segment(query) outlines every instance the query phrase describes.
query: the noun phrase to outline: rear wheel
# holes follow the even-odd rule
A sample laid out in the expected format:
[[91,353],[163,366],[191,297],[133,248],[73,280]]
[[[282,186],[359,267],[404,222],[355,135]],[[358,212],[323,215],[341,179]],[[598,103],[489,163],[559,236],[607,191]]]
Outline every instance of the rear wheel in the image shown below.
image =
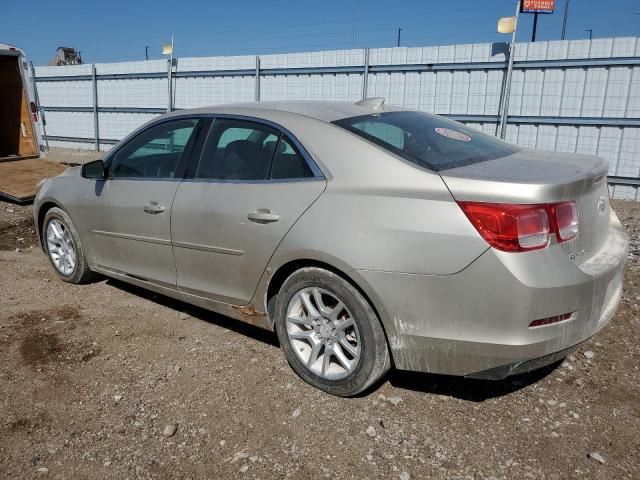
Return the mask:
[[46,253],[54,269],[60,278],[67,282],[76,284],[85,282],[94,277],[87,263],[81,243],[76,230],[68,215],[62,209],[55,207],[47,211],[43,224],[42,235],[42,241]]
[[390,367],[390,358],[384,333],[376,314],[362,294],[343,278],[327,270],[312,267],[298,270],[286,280],[277,297],[275,325],[280,343],[291,366],[301,378],[317,388],[338,396],[353,396],[363,391],[382,377]]

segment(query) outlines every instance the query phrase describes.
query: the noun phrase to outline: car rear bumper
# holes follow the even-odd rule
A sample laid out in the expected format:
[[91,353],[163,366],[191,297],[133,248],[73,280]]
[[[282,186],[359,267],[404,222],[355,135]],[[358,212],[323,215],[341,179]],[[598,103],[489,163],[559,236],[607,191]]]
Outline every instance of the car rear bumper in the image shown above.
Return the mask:
[[500,380],[513,375],[522,374],[528,372],[547,366],[563,359],[578,349],[585,341],[565,349],[539,357],[500,366],[468,375],[465,377],[485,380]]
[[[396,368],[400,369],[497,379],[543,366],[559,359],[600,330],[613,316],[621,299],[623,271],[628,251],[628,236],[612,212],[610,232],[602,248],[579,266],[558,248],[528,253],[508,254],[490,249],[464,270],[454,275],[432,276],[370,271],[356,271],[366,284],[383,320]],[[565,314],[572,313],[569,320],[541,327],[529,328],[531,321]]]

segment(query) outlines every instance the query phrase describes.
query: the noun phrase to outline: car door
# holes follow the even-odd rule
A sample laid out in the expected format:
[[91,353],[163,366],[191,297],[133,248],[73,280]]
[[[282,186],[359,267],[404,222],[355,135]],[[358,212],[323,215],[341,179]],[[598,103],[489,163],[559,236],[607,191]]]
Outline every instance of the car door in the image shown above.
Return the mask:
[[179,118],[164,121],[149,127],[133,137],[105,159],[106,175],[105,180],[97,180],[87,192],[83,204],[83,219],[87,233],[90,237],[94,262],[98,267],[130,275],[156,283],[176,287],[176,272],[171,245],[170,213],[174,195],[184,174],[187,159],[200,120],[196,118]]
[[272,126],[244,119],[218,118],[212,124],[198,160],[194,165],[192,176],[180,184],[174,200],[171,225],[174,254],[178,276],[178,286],[182,291],[226,303],[245,305],[250,301],[269,260],[281,240],[294,223],[324,190],[326,183],[320,171],[296,140]]

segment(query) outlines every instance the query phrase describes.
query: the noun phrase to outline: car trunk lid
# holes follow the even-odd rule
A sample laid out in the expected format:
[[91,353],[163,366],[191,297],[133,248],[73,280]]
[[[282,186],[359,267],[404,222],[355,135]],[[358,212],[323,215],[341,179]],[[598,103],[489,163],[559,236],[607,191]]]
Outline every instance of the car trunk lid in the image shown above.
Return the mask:
[[[552,203],[566,201],[575,201],[577,205],[580,229],[577,237],[561,244],[561,248],[579,265],[596,253],[604,244],[609,228],[609,202],[606,178],[607,166],[605,161],[595,156],[548,152],[524,149],[512,155],[439,172],[454,198],[458,201],[527,204]],[[554,237],[552,244],[557,243]]]

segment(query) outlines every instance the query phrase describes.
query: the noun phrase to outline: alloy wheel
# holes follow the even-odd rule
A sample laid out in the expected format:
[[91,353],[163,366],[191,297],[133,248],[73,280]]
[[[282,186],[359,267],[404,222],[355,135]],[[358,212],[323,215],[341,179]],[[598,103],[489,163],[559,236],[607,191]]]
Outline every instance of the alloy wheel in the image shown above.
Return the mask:
[[356,322],[342,300],[329,291],[314,286],[298,291],[292,298],[287,306],[286,327],[288,339],[297,356],[307,369],[325,379],[338,380],[349,376],[359,364],[361,353],[361,338]]
[[48,223],[46,232],[47,250],[52,262],[57,270],[63,275],[68,276],[72,274],[76,266],[76,251],[68,228],[60,220],[54,219]]

